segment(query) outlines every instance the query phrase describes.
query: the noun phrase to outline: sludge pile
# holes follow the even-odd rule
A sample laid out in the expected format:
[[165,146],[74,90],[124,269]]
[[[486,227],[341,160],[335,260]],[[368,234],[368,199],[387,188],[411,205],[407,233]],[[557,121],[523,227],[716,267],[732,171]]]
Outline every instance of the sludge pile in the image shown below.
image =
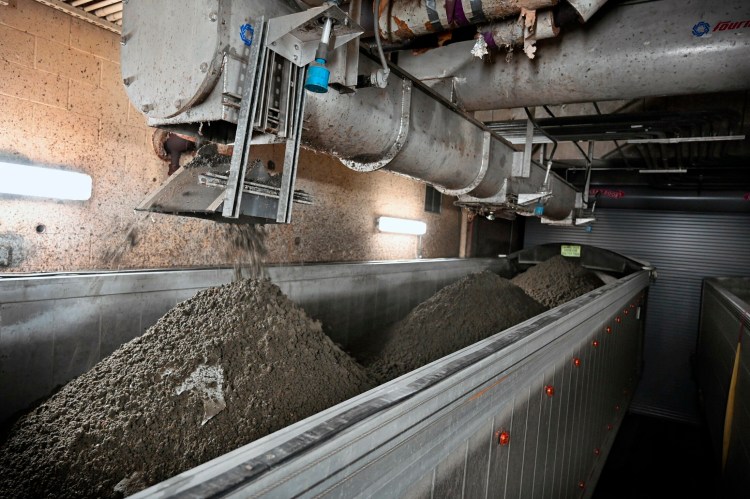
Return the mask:
[[470,275],[444,288],[411,311],[405,318],[389,327],[379,340],[380,344],[370,348],[376,351],[362,355],[362,360],[375,379],[381,383],[397,377],[506,329],[599,287],[604,284],[595,274],[579,265],[577,261],[557,256],[532,267],[509,281],[489,271]]
[[524,290],[528,295],[549,308],[553,308],[595,289],[603,285],[602,281],[593,273],[576,263],[562,256],[558,255],[534,266],[513,278],[512,282]]
[[470,275],[444,288],[410,312],[404,319],[391,326],[385,333],[385,344],[368,367],[374,376],[381,383],[397,377],[497,333],[547,310],[509,281],[489,271],[480,273]]
[[362,369],[336,346],[306,314],[284,296],[276,286],[266,281],[244,281],[202,291],[170,311],[142,336],[125,345],[88,372],[66,385],[46,402],[19,421],[9,439],[0,449],[0,497],[115,497],[136,492],[365,391],[370,385]]
[[[0,446],[0,497],[117,497],[133,493],[239,447],[365,391],[373,385],[364,368],[336,347],[317,324],[269,282],[248,280],[205,290],[171,310],[143,336],[125,345],[18,422],[8,440]],[[543,312],[544,308],[507,280],[489,272],[469,276],[440,291],[387,331],[385,345],[368,366],[382,383]]]

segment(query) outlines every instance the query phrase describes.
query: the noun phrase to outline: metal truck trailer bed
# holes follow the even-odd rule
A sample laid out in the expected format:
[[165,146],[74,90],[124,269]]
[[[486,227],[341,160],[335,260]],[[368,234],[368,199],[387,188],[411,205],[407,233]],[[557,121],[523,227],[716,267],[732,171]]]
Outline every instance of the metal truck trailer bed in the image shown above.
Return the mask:
[[[573,496],[590,494],[638,379],[643,328],[643,302],[650,275],[640,263],[597,248],[580,247],[582,265],[616,275],[608,285],[534,318],[140,493],[139,497],[190,497],[323,495],[345,497],[360,495],[443,496]],[[204,288],[232,280],[232,268],[72,275],[13,276],[0,278],[0,393],[3,419],[86,370],[123,343],[139,335],[178,302]],[[488,269],[507,277],[561,252],[561,245],[544,245],[501,259],[447,260],[275,267],[267,269],[272,280],[310,315],[324,322],[326,333],[345,347],[362,335],[375,334],[445,286],[470,273]]]
[[[0,424],[17,411],[22,411],[35,401],[51,394],[56,388],[88,370],[122,344],[140,335],[178,303],[193,296],[202,289],[231,282],[234,277],[234,269],[190,269],[24,276],[0,275]],[[471,273],[489,270],[509,277],[512,272],[507,259],[440,259],[415,261],[273,266],[266,268],[267,275],[288,296],[311,316],[324,324],[326,334],[339,344],[348,345],[360,336],[379,333],[389,322],[399,320],[418,304],[442,288]]]
[[629,403],[640,372],[645,296],[651,275],[643,269],[509,329],[142,492],[133,497],[283,497],[302,496],[351,497],[577,497],[590,495]]
[[746,494],[750,487],[750,393],[750,278],[710,278],[704,280],[698,347],[697,372],[702,405],[705,413],[713,447],[716,465],[723,467],[723,486],[728,497],[740,496],[740,491]]

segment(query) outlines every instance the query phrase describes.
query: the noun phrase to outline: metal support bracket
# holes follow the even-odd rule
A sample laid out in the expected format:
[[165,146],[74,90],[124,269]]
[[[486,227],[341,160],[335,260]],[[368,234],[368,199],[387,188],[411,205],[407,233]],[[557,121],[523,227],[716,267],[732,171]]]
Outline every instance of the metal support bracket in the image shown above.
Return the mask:
[[286,141],[285,153],[281,187],[276,216],[276,223],[291,223],[291,215],[298,164],[299,154],[301,143],[302,128],[304,116],[305,96],[304,83],[306,70],[305,66],[293,69],[297,72],[295,81],[294,94],[294,101],[291,132]]
[[[356,87],[358,81],[359,65],[359,54],[360,46],[359,37],[356,37],[352,42],[347,45],[345,80],[344,85],[347,87],[352,88]],[[349,15],[357,25],[360,21],[361,15],[361,0],[352,0],[349,9]]]
[[517,199],[517,204],[523,206],[527,206],[533,203],[541,203],[547,200],[552,194],[548,192],[537,192],[533,193],[518,194]]
[[356,23],[343,11],[335,5],[324,5],[298,13],[271,19],[268,23],[268,48],[301,67],[305,66],[314,60],[322,32],[323,25],[326,18],[330,18],[334,20],[333,34],[334,40],[333,50],[360,36],[364,33],[364,29]]
[[248,164],[253,131],[253,121],[257,108],[260,94],[259,90],[265,59],[266,25],[262,17],[255,23],[255,37],[256,43],[251,44],[244,81],[236,135],[228,180],[226,188],[222,213],[223,217],[236,219],[240,216],[243,191],[243,186]]
[[479,173],[475,179],[470,184],[463,188],[454,190],[446,189],[436,186],[435,188],[443,194],[454,196],[462,196],[476,189],[485,177],[486,174],[489,167],[490,157],[490,150],[492,139],[492,132],[484,132],[483,136],[482,161]]
[[588,154],[586,160],[586,177],[585,184],[583,192],[583,200],[584,208],[589,208],[589,198],[591,181],[593,158],[594,160],[594,141],[589,141]]
[[[270,57],[268,43],[269,24],[265,24],[262,19],[256,25],[256,39],[260,41],[252,45],[245,76],[237,130],[230,170],[226,185],[222,215],[227,218],[239,218],[242,213],[242,199],[247,168],[250,158],[250,152],[258,107],[263,94],[262,90],[269,82],[270,77],[266,72],[266,58]],[[288,81],[292,88],[281,104],[283,111],[279,116],[278,135],[285,143],[284,165],[275,216],[272,220],[278,223],[290,223],[294,194],[304,114],[305,93],[304,86],[306,67],[285,63],[282,73],[284,81]],[[267,117],[260,121],[265,122]]]
[[391,146],[378,161],[367,163],[362,163],[345,159],[341,159],[342,163],[349,168],[361,172],[369,172],[378,170],[384,167],[388,164],[399,154],[406,142],[411,124],[411,105],[412,83],[409,79],[404,79],[402,85],[401,115],[397,137]]
[[526,137],[524,151],[522,155],[514,154],[513,161],[512,176],[517,177],[528,178],[530,174],[533,145],[534,131],[534,125],[531,120],[527,120]]

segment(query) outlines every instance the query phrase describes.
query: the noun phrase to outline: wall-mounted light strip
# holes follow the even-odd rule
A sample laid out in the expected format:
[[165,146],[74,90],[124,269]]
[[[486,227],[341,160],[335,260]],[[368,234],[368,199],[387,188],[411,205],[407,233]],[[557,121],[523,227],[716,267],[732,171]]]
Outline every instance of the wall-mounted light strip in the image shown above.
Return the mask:
[[0,161],[0,194],[5,194],[46,198],[83,201],[90,199],[92,191],[92,180],[90,176],[82,173],[20,164],[9,163]]
[[381,232],[395,233],[400,234],[418,235],[420,236],[426,234],[426,223],[421,221],[397,218],[389,217],[378,217],[378,230]]

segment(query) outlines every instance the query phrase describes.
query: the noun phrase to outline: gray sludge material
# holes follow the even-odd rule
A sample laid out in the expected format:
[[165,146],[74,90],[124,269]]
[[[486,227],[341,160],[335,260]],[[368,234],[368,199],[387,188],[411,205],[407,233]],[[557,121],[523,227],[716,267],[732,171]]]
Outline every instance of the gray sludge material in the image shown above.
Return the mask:
[[523,289],[528,295],[549,308],[553,308],[595,289],[602,286],[603,282],[593,273],[573,261],[558,255],[532,267],[525,272],[513,277],[512,282]]
[[410,312],[405,318],[388,328],[382,336],[383,345],[370,355],[371,361],[363,360],[380,383],[388,381],[515,325],[541,313],[546,309],[509,281],[490,271],[470,275],[451,285],[444,288]]
[[0,497],[29,498],[60,497],[118,497],[136,492],[311,415],[368,389],[370,384],[363,370],[324,334],[319,323],[313,321],[268,281],[247,280],[205,290],[171,310],[142,336],[122,346],[88,372],[75,379],[16,424],[8,440],[0,448]]

